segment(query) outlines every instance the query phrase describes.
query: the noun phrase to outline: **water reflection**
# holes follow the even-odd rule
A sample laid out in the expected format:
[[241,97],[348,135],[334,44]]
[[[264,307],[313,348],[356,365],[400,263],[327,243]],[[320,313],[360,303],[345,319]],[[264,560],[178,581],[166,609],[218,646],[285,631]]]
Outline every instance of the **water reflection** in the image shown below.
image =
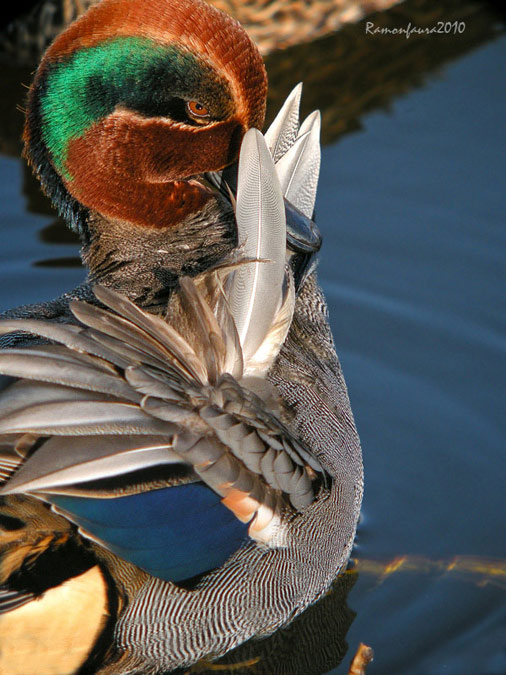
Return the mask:
[[322,142],[329,145],[344,134],[360,129],[362,116],[374,110],[387,108],[397,98],[414,88],[421,86],[446,63],[458,58],[502,31],[496,12],[481,3],[451,0],[435,3],[431,0],[407,0],[383,12],[371,15],[367,20],[379,28],[399,28],[411,24],[422,29],[436,26],[438,21],[447,22],[466,19],[466,30],[458,35],[435,34],[428,37],[417,32],[408,39],[398,36],[366,35],[366,20],[347,26],[336,34],[307,45],[302,45],[272,54],[266,58],[269,77],[269,111],[277,110],[289,91],[295,75],[304,85],[303,109],[308,113],[318,107],[322,113]]
[[[407,0],[387,10],[370,15],[367,20],[377,28],[393,29],[411,24],[421,29],[434,27],[439,22],[466,21],[465,31],[458,35],[436,34],[429,36],[414,32],[409,39],[393,39],[380,35],[366,35],[366,21],[357,21],[324,38],[270,53],[265,59],[269,75],[269,111],[272,116],[279,108],[293,86],[295,72],[297,79],[304,82],[303,108],[308,112],[318,107],[322,112],[322,130],[324,143],[331,142],[344,133],[359,128],[361,117],[369,111],[385,107],[397,97],[422,84],[444,64],[457,58],[502,32],[499,17],[492,7],[479,2],[458,2],[454,0],[444,0],[436,5],[430,0]],[[7,93],[0,104],[0,147],[2,152],[18,156],[19,140],[23,117],[20,111],[24,97],[24,87],[30,83],[33,66],[18,66],[10,54],[4,62],[2,85]],[[5,38],[0,31],[0,46]]]

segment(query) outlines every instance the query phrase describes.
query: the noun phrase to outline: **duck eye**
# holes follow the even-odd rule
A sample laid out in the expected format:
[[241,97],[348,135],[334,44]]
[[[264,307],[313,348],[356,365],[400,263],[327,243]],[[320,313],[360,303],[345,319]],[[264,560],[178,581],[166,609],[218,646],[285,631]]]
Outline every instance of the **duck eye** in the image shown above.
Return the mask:
[[209,110],[203,105],[197,101],[187,101],[186,105],[189,116],[199,121],[204,121],[211,116],[210,115]]

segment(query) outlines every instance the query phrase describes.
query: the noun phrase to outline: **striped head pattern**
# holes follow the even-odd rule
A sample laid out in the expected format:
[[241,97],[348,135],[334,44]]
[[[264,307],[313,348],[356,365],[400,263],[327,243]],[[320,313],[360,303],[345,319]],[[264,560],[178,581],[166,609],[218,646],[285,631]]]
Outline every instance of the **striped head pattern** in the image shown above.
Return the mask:
[[102,0],[56,39],[43,58],[30,90],[24,136],[25,154],[46,191],[69,224],[76,229],[81,228],[84,216],[92,211],[104,217],[150,227],[169,227],[184,221],[186,216],[200,210],[212,194],[198,179],[200,173],[221,169],[236,158],[241,138],[249,127],[261,128],[265,115],[266,79],[264,65],[256,48],[238,22],[201,0]]

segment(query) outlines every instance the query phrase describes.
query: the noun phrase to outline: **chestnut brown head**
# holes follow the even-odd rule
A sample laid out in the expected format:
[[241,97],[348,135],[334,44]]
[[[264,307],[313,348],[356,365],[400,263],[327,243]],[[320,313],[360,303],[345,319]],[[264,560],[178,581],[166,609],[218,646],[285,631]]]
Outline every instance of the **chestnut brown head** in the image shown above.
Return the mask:
[[242,136],[249,127],[261,128],[265,114],[266,74],[260,55],[240,24],[201,0],[103,0],[57,38],[42,61],[30,91],[24,137],[26,155],[47,192],[71,227],[83,232],[88,212],[95,212],[108,219],[123,220],[135,225],[156,228],[173,226],[204,206],[211,195],[198,179],[201,173],[220,169],[235,160]]

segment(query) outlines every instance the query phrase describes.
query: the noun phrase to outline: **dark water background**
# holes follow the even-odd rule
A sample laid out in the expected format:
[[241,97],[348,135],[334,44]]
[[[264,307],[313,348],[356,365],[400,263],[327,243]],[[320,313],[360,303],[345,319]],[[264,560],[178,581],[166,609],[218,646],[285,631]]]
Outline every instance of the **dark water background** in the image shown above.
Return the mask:
[[[370,114],[364,121],[364,130],[325,149],[318,204],[319,221],[325,236],[320,275],[330,306],[332,324],[363,446],[366,475],[364,518],[358,537],[358,556],[391,558],[397,554],[415,554],[436,560],[462,555],[505,558],[505,533],[504,384],[505,380],[504,325],[505,181],[506,41],[504,37],[479,48],[445,69],[426,86],[396,101],[390,112]],[[505,588],[453,579],[451,573],[441,576],[404,575],[401,571],[373,587],[360,579],[348,599],[357,615],[347,637],[352,645],[361,639],[377,648],[377,665],[371,673],[448,673],[462,675],[506,673]]]
[[[388,110],[369,103],[353,123],[333,134],[326,131],[316,215],[324,237],[319,276],[328,300],[332,326],[363,445],[366,480],[363,516],[354,553],[359,573],[346,601],[355,616],[346,637],[350,650],[342,666],[333,669],[332,657],[320,672],[342,673],[359,641],[372,645],[377,656],[367,672],[373,675],[504,675],[506,671],[506,582],[504,421],[505,341],[504,321],[506,41],[490,19],[490,35],[459,51],[458,36],[445,35],[437,44],[448,50],[453,39],[456,57],[443,59],[436,70],[422,61],[419,77],[390,96]],[[81,282],[84,274],[75,261],[79,249],[43,202],[17,155],[17,143],[4,137],[0,159],[0,309],[51,298]],[[305,100],[321,100],[324,123],[347,111],[340,81],[331,70],[324,83],[306,85]],[[22,102],[19,81],[29,82],[28,73],[6,72],[4,106]],[[379,61],[384,49],[400,49],[401,36],[365,36],[362,28],[357,34],[369,51],[374,39]],[[298,69],[281,68],[285,91],[299,80]],[[329,61],[341,43],[325,43]],[[425,49],[432,54],[431,38],[425,38]],[[374,84],[382,92],[381,71]]]

